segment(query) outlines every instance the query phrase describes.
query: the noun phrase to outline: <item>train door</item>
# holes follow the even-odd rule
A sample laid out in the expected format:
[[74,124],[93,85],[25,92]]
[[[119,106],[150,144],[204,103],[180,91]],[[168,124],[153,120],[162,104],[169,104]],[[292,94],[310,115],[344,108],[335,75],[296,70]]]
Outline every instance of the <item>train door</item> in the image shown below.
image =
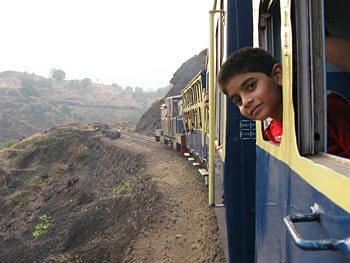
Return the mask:
[[[229,249],[229,262],[254,262],[255,239],[254,241],[255,226],[255,122],[244,117],[240,113],[238,108],[225,96],[218,94],[217,101],[218,105],[222,105],[221,112],[217,112],[216,116],[221,116],[218,120],[217,127],[223,133],[217,133],[218,138],[225,144],[224,149],[224,162],[223,166],[224,170],[224,198],[227,226],[227,237]],[[225,54],[229,55],[239,49],[253,44],[253,26],[252,1],[241,0],[227,1],[226,38],[226,47]],[[224,123],[225,126],[219,125]]]
[[[259,2],[259,18],[254,26],[257,30],[259,45],[268,50],[281,62],[283,69],[283,134],[281,144],[277,145],[265,140],[263,134],[263,123],[257,121],[256,154],[257,161],[256,172],[256,245],[255,262],[295,262],[302,263],[316,262],[320,263],[349,262],[350,254],[349,244],[350,230],[350,204],[349,200],[350,186],[350,159],[327,154],[327,89],[332,89],[338,86],[349,86],[348,78],[326,63],[325,44],[325,32],[341,37],[350,37],[349,33],[350,17],[347,13],[350,7],[349,1],[334,0],[330,1],[316,0],[268,0]],[[331,86],[334,77],[340,84]]]

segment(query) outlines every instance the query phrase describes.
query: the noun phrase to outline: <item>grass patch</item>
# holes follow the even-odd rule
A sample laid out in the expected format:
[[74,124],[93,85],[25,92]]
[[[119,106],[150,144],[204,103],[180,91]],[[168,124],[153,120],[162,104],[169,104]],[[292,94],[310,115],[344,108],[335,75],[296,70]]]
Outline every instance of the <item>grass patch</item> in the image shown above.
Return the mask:
[[51,166],[49,172],[51,173],[49,174],[62,175],[66,175],[66,174],[68,170],[68,165],[64,164],[63,162],[57,161],[58,162],[54,162]]
[[51,217],[48,215],[43,215],[39,217],[40,224],[39,222],[36,226],[35,224],[35,231],[32,233],[34,237],[37,237],[46,233],[51,226],[52,225],[51,221]]
[[75,157],[79,160],[81,160],[89,156],[90,154],[90,152],[87,146],[83,145],[79,145],[77,148],[75,155]]
[[10,201],[12,206],[15,207],[15,206],[26,207],[28,205],[29,201],[29,197],[27,192],[16,192],[10,196]]
[[32,175],[29,179],[27,184],[28,184],[29,187],[33,188],[39,186],[43,181],[43,179],[42,178],[38,176]]
[[127,181],[126,181],[123,183],[118,185],[113,188],[113,193],[120,193],[120,192],[129,190],[131,187],[131,182]]
[[1,149],[6,149],[11,147],[17,143],[18,141],[14,139],[13,139],[6,141]]

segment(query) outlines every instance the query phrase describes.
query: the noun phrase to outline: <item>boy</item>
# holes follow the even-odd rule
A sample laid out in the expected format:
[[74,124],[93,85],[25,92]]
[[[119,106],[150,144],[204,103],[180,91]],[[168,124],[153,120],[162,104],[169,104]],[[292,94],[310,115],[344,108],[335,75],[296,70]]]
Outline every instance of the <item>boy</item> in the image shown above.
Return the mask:
[[[218,83],[222,92],[229,97],[232,102],[238,106],[242,115],[253,120],[267,121],[268,125],[265,131],[266,136],[273,142],[277,144],[281,143],[282,133],[282,118],[283,114],[282,95],[282,66],[266,51],[260,48],[255,48],[247,47],[237,51],[230,56],[222,66],[218,75]],[[343,157],[350,158],[350,114],[346,114],[350,111],[350,105],[340,96],[331,93],[327,96],[328,106],[327,130],[328,138],[328,152]]]

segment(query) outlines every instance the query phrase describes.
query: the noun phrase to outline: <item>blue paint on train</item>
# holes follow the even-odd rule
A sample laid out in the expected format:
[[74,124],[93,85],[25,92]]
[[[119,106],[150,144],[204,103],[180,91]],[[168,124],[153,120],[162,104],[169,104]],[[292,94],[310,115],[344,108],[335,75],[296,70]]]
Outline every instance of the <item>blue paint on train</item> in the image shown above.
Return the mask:
[[[240,113],[237,107],[228,100],[227,107],[226,140],[226,156],[224,165],[224,199],[226,211],[227,234],[227,238],[229,257],[228,262],[254,262],[255,241],[254,237],[255,233],[255,151],[255,131],[251,138],[243,138],[240,130],[242,120],[247,120]],[[234,1],[228,1],[227,11],[229,15],[227,18],[227,55],[242,47],[252,46],[252,33],[253,29],[252,20],[252,5],[251,1],[238,0]],[[237,30],[240,28],[245,28],[245,30]]]
[[307,183],[286,164],[275,158],[265,151],[257,147],[256,156],[257,154],[256,209],[256,262],[294,262],[303,263],[316,262],[320,263],[349,262],[345,255],[338,251],[309,251],[303,250],[296,246],[287,231],[282,219],[287,215],[301,213],[311,213],[310,208],[316,203],[320,208],[320,220],[317,222],[308,222],[298,223],[295,225],[301,237],[308,240],[320,240],[331,239],[340,240],[345,238],[344,233],[350,233],[350,217],[348,213],[337,206],[321,193],[317,191]]
[[186,133],[186,144],[188,148],[194,155],[202,161],[207,160],[207,144],[203,145],[202,142],[202,131],[198,129],[194,129],[192,133]]
[[[229,250],[229,262],[253,262],[255,241],[254,239],[255,221],[255,139],[248,140],[244,140],[240,138],[241,133],[239,128],[227,129],[226,152],[226,158],[224,170],[224,197],[226,209],[226,215]],[[237,107],[230,105],[228,108],[228,118],[227,123],[229,127],[240,127],[240,121],[245,120],[239,113]]]

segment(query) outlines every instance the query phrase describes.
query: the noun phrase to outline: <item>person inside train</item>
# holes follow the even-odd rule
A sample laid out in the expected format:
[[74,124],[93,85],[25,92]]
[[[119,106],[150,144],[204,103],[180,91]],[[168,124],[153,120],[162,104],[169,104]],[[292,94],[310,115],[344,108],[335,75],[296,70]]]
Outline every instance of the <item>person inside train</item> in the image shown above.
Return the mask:
[[[274,143],[280,144],[282,137],[282,118],[283,114],[282,95],[282,65],[268,52],[261,48],[246,47],[239,50],[230,55],[222,66],[218,75],[218,82],[220,89],[239,109],[242,115],[253,120],[259,120],[264,122],[264,131],[267,138]],[[327,97],[327,130],[328,138],[327,152],[339,156],[350,158],[350,113],[350,104],[342,97],[334,93],[330,93]],[[346,68],[348,63],[336,61],[337,55],[340,50],[331,52],[334,46],[347,48],[347,53],[350,49],[344,44],[337,46],[343,40],[334,38],[327,41],[327,59],[332,63],[341,67]]]
[[327,33],[326,42],[326,57],[327,61],[336,66],[347,72],[350,72],[350,40],[342,38],[332,36]]
[[326,25],[325,27],[326,43],[326,60],[332,64],[347,72],[350,72],[350,40],[338,37],[336,37],[330,34],[328,29]]
[[204,97],[204,107],[207,109],[209,109],[209,93],[207,92]]

